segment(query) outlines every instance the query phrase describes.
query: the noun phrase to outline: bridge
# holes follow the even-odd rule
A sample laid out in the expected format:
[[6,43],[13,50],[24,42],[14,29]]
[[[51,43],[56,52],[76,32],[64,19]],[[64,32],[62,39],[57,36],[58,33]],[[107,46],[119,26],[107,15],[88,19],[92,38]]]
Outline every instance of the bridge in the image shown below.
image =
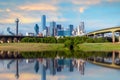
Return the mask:
[[86,34],[87,36],[91,36],[95,37],[100,34],[104,37],[104,34],[107,33],[112,33],[112,41],[114,44],[115,40],[115,33],[118,32],[119,34],[119,43],[120,41],[120,26],[118,27],[107,28],[103,29],[94,31]]
[[13,35],[0,35],[0,43],[7,43],[16,42],[20,42],[22,38],[28,37],[33,38],[33,37],[36,38],[41,38],[43,37],[35,36],[25,36]]
[[[107,57],[92,57],[88,58],[88,61],[94,64],[102,66],[107,67],[113,68],[120,69],[120,51],[112,51],[112,54],[110,58],[109,56],[109,60],[111,57],[112,61],[107,61],[107,59],[106,61]],[[116,56],[117,54],[117,58]]]

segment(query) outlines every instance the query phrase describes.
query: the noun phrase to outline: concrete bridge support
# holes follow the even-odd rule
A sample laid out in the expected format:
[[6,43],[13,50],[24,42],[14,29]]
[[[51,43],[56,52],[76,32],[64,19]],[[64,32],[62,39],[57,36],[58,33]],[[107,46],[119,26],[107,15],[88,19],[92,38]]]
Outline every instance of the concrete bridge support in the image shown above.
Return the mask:
[[115,33],[116,32],[112,31],[112,42],[115,43]]
[[1,38],[0,39],[0,43],[8,43],[17,42],[21,42],[19,41],[23,38],[15,37],[3,37]]
[[103,33],[101,35],[104,39],[104,33]]
[[120,43],[120,31],[119,33],[119,37],[118,38]]
[[93,38],[96,38],[96,34],[94,32]]
[[94,55],[94,61],[92,62],[96,63],[96,57]]
[[120,52],[119,50],[118,58],[120,59]]
[[112,56],[112,65],[116,64],[115,63],[115,51],[113,51]]

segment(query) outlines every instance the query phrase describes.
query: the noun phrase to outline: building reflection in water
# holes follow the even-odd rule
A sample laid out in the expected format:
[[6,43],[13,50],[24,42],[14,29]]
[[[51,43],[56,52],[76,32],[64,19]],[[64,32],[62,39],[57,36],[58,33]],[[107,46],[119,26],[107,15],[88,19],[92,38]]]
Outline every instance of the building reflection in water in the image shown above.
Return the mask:
[[18,59],[16,61],[16,74],[15,75],[18,80],[19,77],[19,70]]
[[39,67],[39,61],[37,59],[34,67],[35,72],[38,73]]
[[[74,68],[76,68],[75,70],[81,71],[79,72],[83,75],[84,75],[85,65],[85,61],[81,59],[65,59],[61,58],[63,59],[57,58],[59,59],[54,58],[56,59],[50,58],[40,58],[36,59],[12,59],[8,60],[6,64],[6,68],[10,70],[13,70],[15,66],[15,75],[16,79],[19,79],[20,75],[19,71],[20,71],[22,74],[22,70],[21,72],[20,69],[21,71],[23,67],[24,68],[25,63],[27,66],[28,64],[28,69],[34,70],[36,74],[41,74],[41,79],[39,80],[46,80],[46,71],[47,71],[51,72],[49,74],[53,76],[55,76],[57,72],[61,72],[65,70],[66,69],[68,69],[69,72],[73,72],[74,70]],[[29,67],[29,64],[33,64],[33,68],[32,69],[30,65]]]
[[75,67],[76,69],[77,67],[78,71],[80,71],[81,74],[84,75],[85,67],[85,61],[81,59],[49,59],[51,58],[48,59],[40,58],[36,60],[40,61],[38,62],[41,63],[41,80],[46,80],[46,70],[49,70],[51,75],[54,75],[52,76],[56,75],[56,72],[61,72],[64,68],[68,68],[68,71],[73,72]]
[[[19,55],[16,55],[18,52],[12,52],[12,55],[8,53],[10,52],[4,51],[6,52],[0,51],[0,55],[1,59],[0,62],[2,63],[0,66],[2,68],[1,65],[3,65],[4,68],[2,69],[1,68],[1,72],[3,70],[3,74],[4,72],[6,73],[5,69],[4,69],[5,67],[9,70],[16,70],[12,72],[14,72],[14,77],[16,77],[16,79],[20,79],[22,75],[18,72],[21,72],[22,74],[22,70],[26,70],[24,72],[28,70],[41,76],[41,79],[39,80],[46,80],[46,76],[48,71],[49,71],[50,76],[54,76],[58,73],[60,72],[64,72],[66,69],[70,72],[77,71],[82,75],[84,75],[85,69],[86,61],[82,59],[70,58],[63,59],[65,58],[62,57],[61,59],[58,55],[56,58],[45,58],[29,59],[19,59]],[[114,52],[104,53],[102,52],[98,54],[97,55],[97,52],[95,56],[91,55],[96,53],[90,53],[90,56],[85,59],[91,62],[96,63],[106,64],[111,66],[115,66],[119,67],[120,65],[120,51],[118,52],[112,51]],[[16,56],[16,59],[9,59],[9,56],[12,56],[14,55],[15,58]],[[4,58],[5,57],[8,56],[6,61]],[[24,66],[23,64],[24,62]]]

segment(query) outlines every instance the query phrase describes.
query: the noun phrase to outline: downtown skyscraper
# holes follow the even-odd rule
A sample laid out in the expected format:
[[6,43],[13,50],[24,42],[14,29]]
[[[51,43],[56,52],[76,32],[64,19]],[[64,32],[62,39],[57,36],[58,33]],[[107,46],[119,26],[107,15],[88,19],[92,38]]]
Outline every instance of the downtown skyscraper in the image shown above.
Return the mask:
[[50,35],[52,36],[56,36],[57,35],[56,22],[52,21],[51,23],[50,21]]
[[42,15],[41,20],[42,31],[45,30],[46,30],[46,16],[44,15]]

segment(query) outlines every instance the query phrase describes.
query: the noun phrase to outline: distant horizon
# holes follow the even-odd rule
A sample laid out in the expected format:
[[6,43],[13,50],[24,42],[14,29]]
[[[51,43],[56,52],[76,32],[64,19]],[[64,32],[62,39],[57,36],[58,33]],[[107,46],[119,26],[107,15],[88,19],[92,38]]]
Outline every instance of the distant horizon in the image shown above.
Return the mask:
[[35,24],[38,24],[40,28],[40,32],[42,30],[41,21],[41,17],[42,15],[46,15],[46,26],[50,26],[50,22],[54,20],[57,24],[61,24],[64,28],[69,27],[67,26],[71,24],[74,25],[74,29],[75,28],[80,25],[80,22],[84,22],[85,24],[85,31],[88,32],[89,32],[101,29],[115,27],[120,26],[120,0],[64,0],[44,0],[46,1],[40,0],[28,0],[30,1],[22,0],[23,1],[14,0],[10,1],[8,0],[2,1],[4,0],[0,0],[0,35],[1,33],[6,34],[10,34],[8,33],[7,32],[7,27],[11,27],[11,31],[15,32],[15,19],[18,18],[19,18],[20,21],[19,26],[19,33],[23,33],[24,34],[27,32],[35,32],[34,29]]

